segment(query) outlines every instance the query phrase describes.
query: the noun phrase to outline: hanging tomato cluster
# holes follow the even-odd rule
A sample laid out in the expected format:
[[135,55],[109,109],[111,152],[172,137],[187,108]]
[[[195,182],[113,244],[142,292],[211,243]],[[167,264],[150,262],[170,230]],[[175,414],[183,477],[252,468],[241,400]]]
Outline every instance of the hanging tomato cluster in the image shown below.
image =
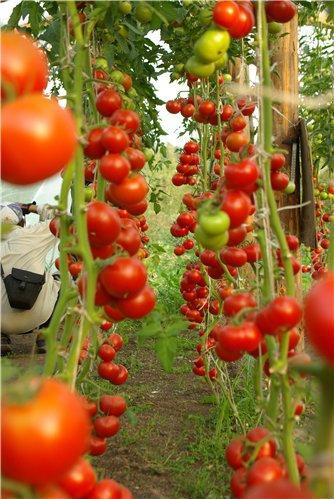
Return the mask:
[[[261,486],[288,478],[286,467],[283,455],[277,452],[277,443],[267,428],[261,427],[256,427],[247,432],[245,436],[234,438],[227,447],[225,455],[227,463],[233,471],[230,483],[231,492],[235,498],[247,497],[247,489],[252,489],[256,486]],[[308,469],[301,455],[296,453],[298,469],[301,479],[305,481],[308,479]],[[272,497],[269,492],[268,498]]]
[[1,141],[2,145],[1,160],[1,177],[4,181],[20,185],[25,185],[41,181],[59,172],[67,165],[74,155],[77,144],[75,123],[71,112],[59,106],[55,98],[49,99],[41,94],[47,86],[49,71],[45,52],[38,48],[30,37],[13,31],[2,32],[1,41],[1,92],[3,103],[1,109]]

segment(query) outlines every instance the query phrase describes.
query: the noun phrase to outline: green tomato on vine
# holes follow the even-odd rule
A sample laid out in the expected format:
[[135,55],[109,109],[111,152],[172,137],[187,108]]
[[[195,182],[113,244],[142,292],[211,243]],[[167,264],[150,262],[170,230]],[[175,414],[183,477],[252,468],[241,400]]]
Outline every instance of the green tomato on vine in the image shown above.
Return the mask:
[[289,181],[289,182],[285,190],[284,189],[285,194],[291,194],[295,192],[296,187],[294,182],[293,181]]
[[127,14],[131,13],[132,9],[132,6],[130,2],[126,1],[121,1],[119,4],[119,9],[121,12],[122,13],[126,15]]
[[206,234],[212,236],[216,236],[220,235],[228,230],[230,225],[230,219],[227,213],[223,211],[218,211],[215,213],[203,213],[199,215],[199,225],[202,231]]
[[103,57],[97,57],[95,60],[95,67],[102,69],[105,71],[108,71],[109,69],[109,67],[107,59]]
[[200,226],[197,226],[194,233],[196,241],[202,246],[207,249],[210,249],[216,251],[221,249],[227,244],[229,236],[227,231],[221,234],[215,236],[211,236],[206,233],[202,230]]
[[213,74],[215,70],[215,65],[212,61],[212,63],[204,63],[202,62],[194,56],[193,56],[188,59],[188,60],[185,67],[186,69],[189,73],[198,77],[207,77]]
[[151,8],[147,3],[143,2],[138,2],[137,6],[136,7],[135,16],[138,21],[143,24],[150,22],[152,18],[153,14]]

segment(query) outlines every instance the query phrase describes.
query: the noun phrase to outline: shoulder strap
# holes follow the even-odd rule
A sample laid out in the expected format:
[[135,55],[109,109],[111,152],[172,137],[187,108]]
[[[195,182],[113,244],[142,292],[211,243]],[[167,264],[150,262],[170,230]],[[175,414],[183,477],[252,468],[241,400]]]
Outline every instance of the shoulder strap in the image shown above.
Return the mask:
[[1,276],[3,280],[4,278],[4,271],[2,265],[3,264],[0,264],[1,266]]

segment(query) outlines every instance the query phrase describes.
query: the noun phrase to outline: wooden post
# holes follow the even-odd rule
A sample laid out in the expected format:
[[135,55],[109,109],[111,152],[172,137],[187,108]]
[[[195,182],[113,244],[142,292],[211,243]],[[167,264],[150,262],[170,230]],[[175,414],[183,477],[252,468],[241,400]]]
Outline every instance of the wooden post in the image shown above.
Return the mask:
[[[286,160],[287,172],[296,185],[295,193],[288,195],[282,194],[278,196],[278,202],[280,206],[287,205],[300,205],[300,170],[298,144],[299,127],[298,108],[297,104],[283,102],[274,104],[274,122],[273,130],[274,132],[274,144],[278,147],[287,150]],[[273,73],[272,78],[274,90],[291,94],[297,96],[299,91],[298,72],[298,18],[297,14],[290,22],[283,25],[283,33],[287,33],[286,35],[276,39],[271,47],[272,53],[271,62],[273,66]],[[281,216],[282,221],[287,232],[300,236],[300,208],[282,211]]]

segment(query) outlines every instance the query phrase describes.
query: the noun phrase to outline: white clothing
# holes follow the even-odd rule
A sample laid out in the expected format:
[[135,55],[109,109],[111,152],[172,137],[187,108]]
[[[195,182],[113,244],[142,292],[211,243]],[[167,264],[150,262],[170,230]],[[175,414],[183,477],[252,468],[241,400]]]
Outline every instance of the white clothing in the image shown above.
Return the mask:
[[[1,261],[5,276],[11,273],[13,267],[41,274],[45,272],[46,256],[50,250],[57,244],[58,240],[50,231],[49,226],[49,220],[27,227],[16,226],[1,243]],[[22,310],[11,308],[8,299],[5,287],[2,278],[0,278],[1,292],[1,332],[8,334],[17,334],[30,331],[35,328],[41,325],[49,319],[53,311],[57,298],[60,286],[60,282],[55,281],[50,272],[46,272],[45,275],[45,282],[33,307],[29,310]]]

